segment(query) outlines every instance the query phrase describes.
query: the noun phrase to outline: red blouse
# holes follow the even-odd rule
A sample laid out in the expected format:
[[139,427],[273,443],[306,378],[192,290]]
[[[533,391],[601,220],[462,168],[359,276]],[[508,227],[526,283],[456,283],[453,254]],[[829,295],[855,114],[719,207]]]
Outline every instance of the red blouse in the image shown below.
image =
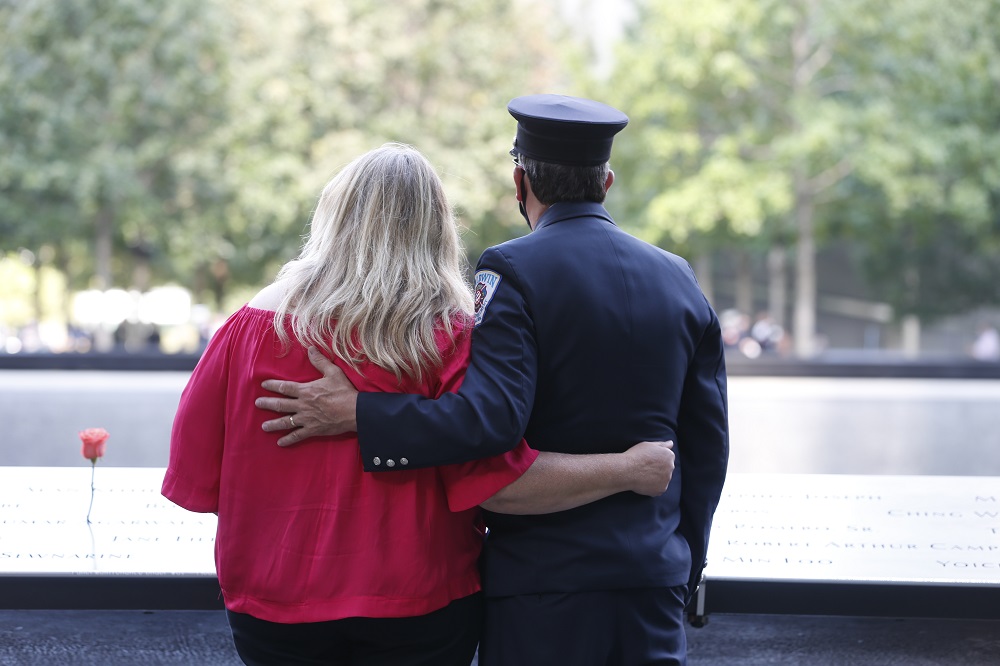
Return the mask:
[[[311,439],[287,449],[276,446],[280,433],[265,433],[260,425],[276,415],[254,407],[254,399],[265,393],[260,382],[274,376],[305,383],[318,377],[303,347],[294,342],[285,355],[273,328],[273,312],[244,306],[214,335],[181,396],[171,435],[169,462],[162,488],[163,496],[191,511],[217,513],[216,566],[227,609],[286,624],[352,617],[398,617],[425,614],[481,589],[477,563],[484,530],[478,504],[520,476],[538,455],[523,442],[507,455],[465,464],[416,470],[364,474],[355,434]],[[468,361],[472,330],[465,328],[452,346],[443,334],[438,338],[445,362],[439,373],[418,383],[404,378],[400,384],[392,374],[370,365],[362,367],[363,377],[342,362],[336,361],[359,390],[418,393],[435,397],[459,387]]]

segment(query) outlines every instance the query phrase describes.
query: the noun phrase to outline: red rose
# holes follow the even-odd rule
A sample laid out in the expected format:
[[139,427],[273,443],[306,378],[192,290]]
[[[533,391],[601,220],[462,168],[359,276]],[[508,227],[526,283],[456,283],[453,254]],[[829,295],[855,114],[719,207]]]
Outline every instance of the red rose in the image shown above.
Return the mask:
[[106,447],[106,441],[110,435],[104,428],[88,428],[78,433],[82,443],[81,453],[83,457],[89,459],[94,465],[98,459],[104,456]]

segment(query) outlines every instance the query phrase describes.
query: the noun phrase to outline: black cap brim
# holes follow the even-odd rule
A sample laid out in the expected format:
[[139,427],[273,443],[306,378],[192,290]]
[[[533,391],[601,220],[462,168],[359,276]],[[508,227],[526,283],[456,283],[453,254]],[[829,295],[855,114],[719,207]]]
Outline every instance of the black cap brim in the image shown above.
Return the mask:
[[613,138],[628,124],[628,117],[622,112],[607,105],[592,100],[566,96],[545,94],[514,98],[508,105],[508,110],[518,123],[513,152],[540,161],[566,165],[597,166],[610,160]]

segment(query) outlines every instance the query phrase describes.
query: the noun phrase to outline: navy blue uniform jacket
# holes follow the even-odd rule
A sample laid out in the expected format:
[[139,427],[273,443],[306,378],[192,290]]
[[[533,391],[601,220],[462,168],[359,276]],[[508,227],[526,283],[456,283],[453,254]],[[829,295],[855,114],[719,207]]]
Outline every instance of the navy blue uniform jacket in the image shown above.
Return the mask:
[[532,233],[489,249],[481,256],[476,277],[493,283],[473,337],[471,364],[459,392],[434,400],[409,395],[362,393],[358,400],[359,441],[366,470],[403,469],[460,462],[508,451],[523,437],[537,450],[571,453],[621,452],[642,440],[674,440],[677,458],[675,472],[667,492],[656,499],[625,492],[576,509],[540,516],[487,515],[489,534],[484,555],[484,581],[488,595],[686,585],[693,591],[705,559],[712,518],[721,494],[728,458],[726,379],[720,325],[686,261],[619,230],[603,206],[594,203],[555,203],[544,212]]

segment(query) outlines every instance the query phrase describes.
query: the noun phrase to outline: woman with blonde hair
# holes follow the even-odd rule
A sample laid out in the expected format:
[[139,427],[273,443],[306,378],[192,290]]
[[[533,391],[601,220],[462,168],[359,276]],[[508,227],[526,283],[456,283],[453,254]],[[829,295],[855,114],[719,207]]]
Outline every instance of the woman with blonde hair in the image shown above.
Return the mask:
[[[380,475],[363,473],[355,435],[315,439],[288,450],[276,446],[277,436],[261,430],[269,413],[251,406],[263,380],[279,374],[302,382],[316,377],[307,349],[315,346],[344,370],[359,390],[418,393],[434,397],[458,388],[467,364],[472,325],[472,296],[463,276],[462,248],[439,178],[425,158],[409,145],[387,144],[355,159],[324,188],[301,254],[214,335],[182,395],[172,430],[169,463],[161,491],[168,499],[194,512],[217,512],[216,567],[237,650],[246,664],[470,664],[478,641],[482,612],[478,560],[484,531],[478,506],[523,513],[561,510],[626,490],[652,495],[662,493],[672,470],[672,453],[646,442],[623,454],[599,456],[540,455],[522,442],[506,455],[465,464]],[[350,446],[329,446],[331,439],[356,443]]]

